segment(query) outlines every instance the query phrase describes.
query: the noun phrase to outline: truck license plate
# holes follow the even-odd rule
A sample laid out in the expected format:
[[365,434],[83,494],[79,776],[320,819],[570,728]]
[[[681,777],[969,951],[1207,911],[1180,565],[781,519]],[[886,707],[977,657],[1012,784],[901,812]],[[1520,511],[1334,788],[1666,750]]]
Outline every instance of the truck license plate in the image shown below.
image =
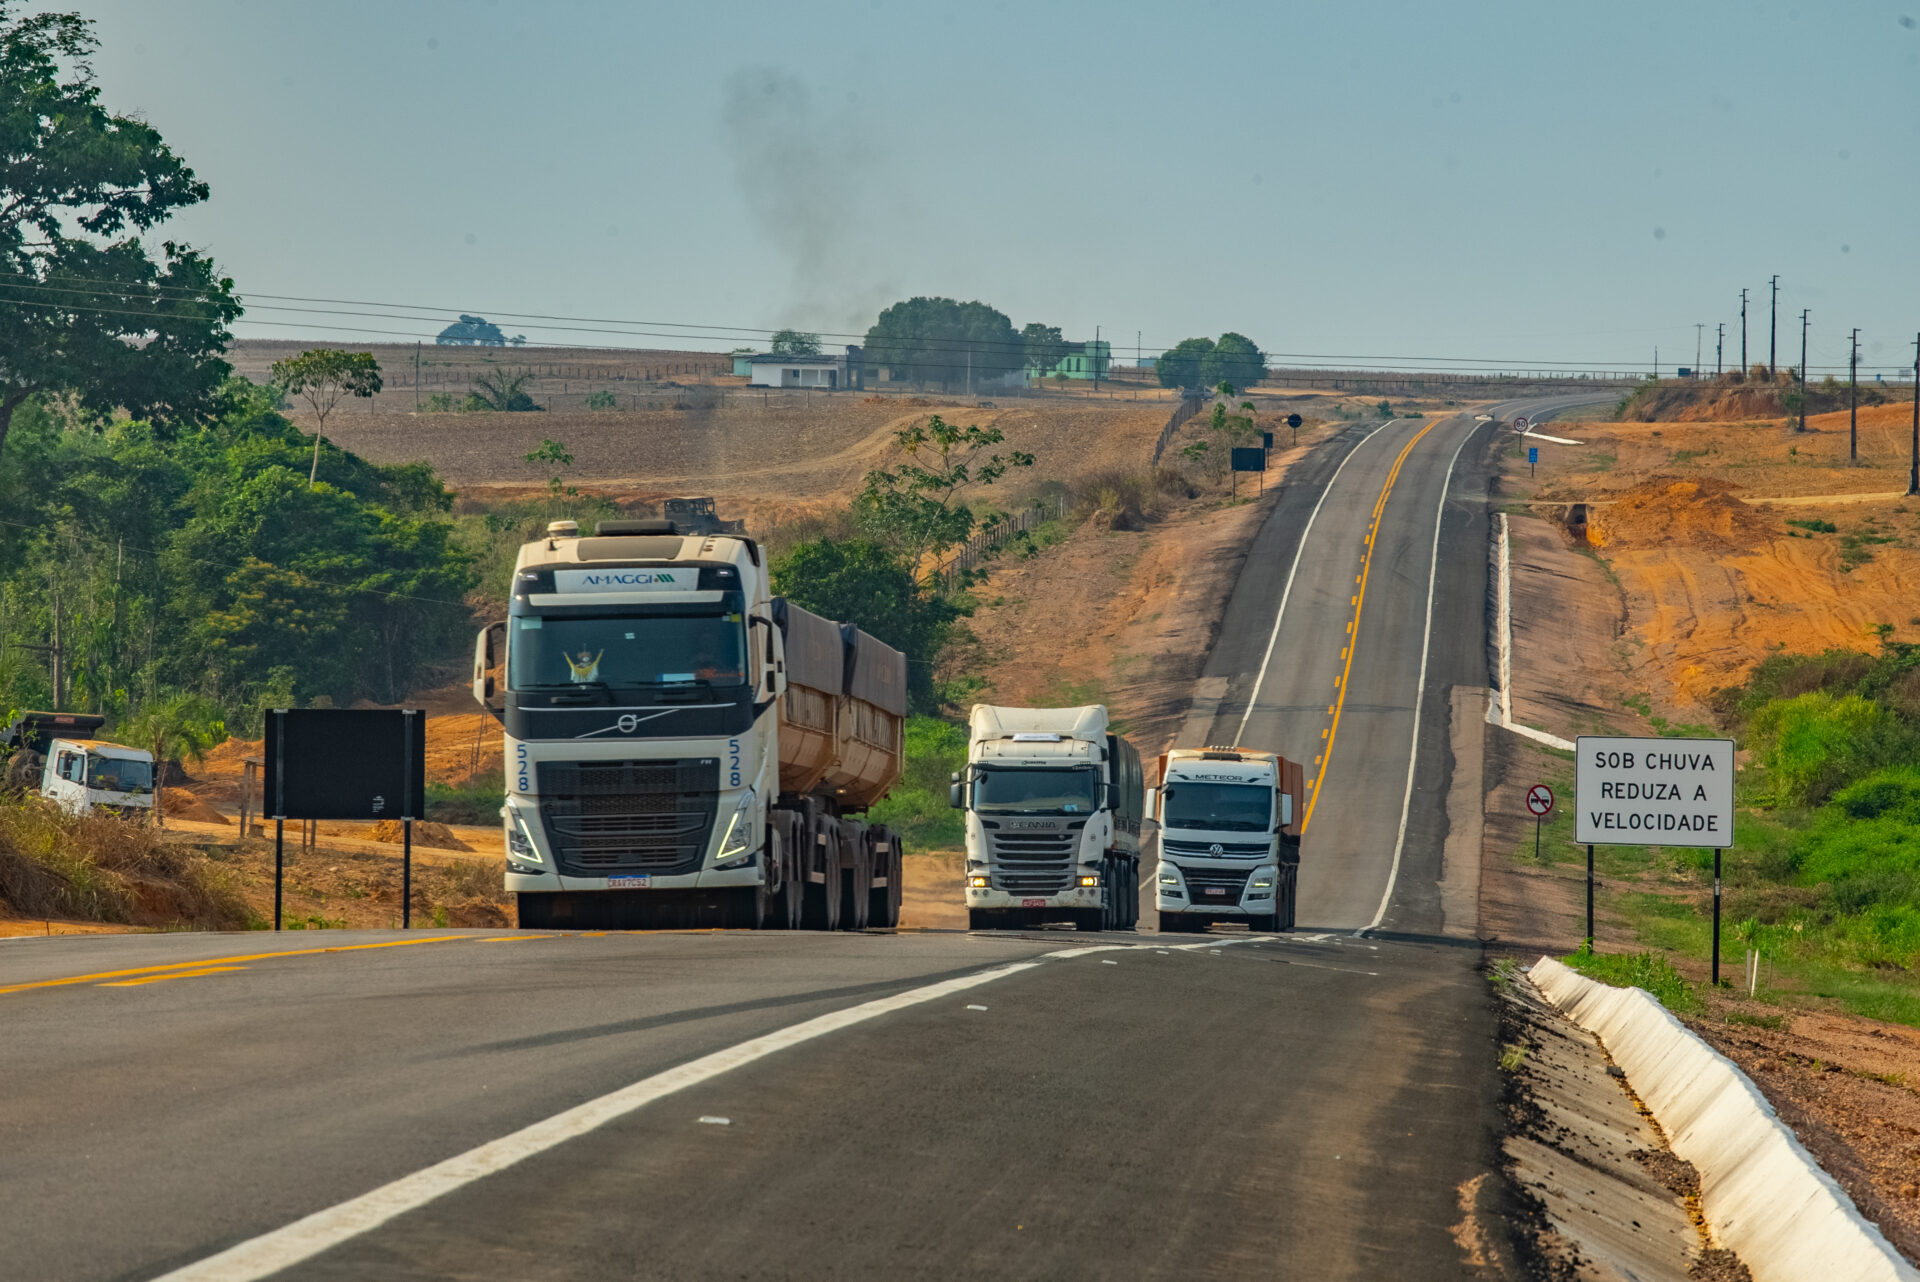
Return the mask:
[[651,883],[651,875],[617,875],[607,877],[607,885],[609,889],[636,889],[649,888]]
[[1208,895],[1223,896],[1226,892],[1224,888],[1214,887],[1210,887],[1205,889]]
[[1028,898],[1022,900],[1022,907],[1027,908],[1042,908],[1046,906],[1046,902],[1044,898]]

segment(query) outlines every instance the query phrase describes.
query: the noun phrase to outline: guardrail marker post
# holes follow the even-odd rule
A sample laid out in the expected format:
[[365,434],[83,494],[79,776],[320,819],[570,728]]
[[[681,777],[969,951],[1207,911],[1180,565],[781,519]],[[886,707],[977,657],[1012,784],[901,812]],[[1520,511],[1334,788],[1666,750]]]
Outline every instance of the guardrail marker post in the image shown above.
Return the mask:
[[274,930],[278,933],[282,928],[282,897],[284,854],[284,819],[276,818],[275,850]]
[[1714,858],[1711,980],[1712,985],[1717,988],[1719,984],[1721,928],[1722,884],[1721,850],[1715,847]]
[[1594,845],[1588,844],[1587,849],[1586,886],[1586,938],[1591,952],[1595,935],[1594,916]]
[[403,903],[402,930],[410,929],[411,877],[411,837],[412,819],[403,819]]

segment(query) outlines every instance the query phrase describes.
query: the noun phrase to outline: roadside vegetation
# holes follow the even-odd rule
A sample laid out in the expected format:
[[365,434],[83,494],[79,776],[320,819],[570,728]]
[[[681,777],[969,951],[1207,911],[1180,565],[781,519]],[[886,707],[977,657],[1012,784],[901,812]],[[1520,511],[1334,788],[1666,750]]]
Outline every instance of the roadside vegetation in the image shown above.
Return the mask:
[[192,846],[169,840],[153,828],[102,814],[75,816],[33,797],[0,798],[0,902],[21,917],[164,926],[176,929],[247,929],[261,924],[239,895],[232,878],[210,863]]
[[[1856,1014],[1920,1026],[1920,770],[1920,645],[1888,641],[1874,654],[1849,650],[1770,655],[1741,685],[1719,691],[1712,702],[1721,728],[1683,727],[1686,733],[1731,733],[1748,757],[1737,789],[1737,843],[1723,854],[1723,983],[1741,974],[1748,949],[1760,954],[1756,998],[1788,1004],[1830,1003]],[[1598,978],[1647,987],[1678,1012],[1692,1009],[1698,1000],[1667,957],[1692,958],[1696,974],[1710,961],[1712,851],[1618,845],[1595,848],[1596,869],[1605,879],[1628,885],[1609,898],[1648,952],[1624,957],[1576,953],[1567,963]],[[1552,863],[1584,861],[1584,850],[1573,845],[1573,814],[1562,807],[1545,827],[1542,858]],[[1571,761],[1551,783],[1571,791]],[[1534,857],[1530,838],[1519,857]]]

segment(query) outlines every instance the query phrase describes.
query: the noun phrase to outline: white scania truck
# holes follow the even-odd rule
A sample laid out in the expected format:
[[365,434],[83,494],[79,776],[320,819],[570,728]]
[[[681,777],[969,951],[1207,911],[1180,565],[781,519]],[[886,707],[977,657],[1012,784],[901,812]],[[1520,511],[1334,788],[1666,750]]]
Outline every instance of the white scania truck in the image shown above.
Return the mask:
[[1156,877],[1156,905],[1162,932],[1201,931],[1214,922],[1244,921],[1255,931],[1291,930],[1296,914],[1304,774],[1302,767],[1270,752],[1234,747],[1171,750],[1160,758],[1161,785],[1151,794],[1150,812],[1159,822],[1159,860]]
[[1131,930],[1137,921],[1140,836],[1144,801],[1143,775],[1138,752],[1123,738],[1109,732],[1107,710],[1100,706],[1036,709],[976,705],[971,709],[969,758],[965,773],[954,775],[950,802],[966,811],[966,898],[971,928],[1024,927],[1065,920],[1084,930]]
[[472,693],[504,724],[506,889],[516,894],[521,927],[639,928],[692,924],[827,929],[898,924],[902,851],[888,829],[865,822],[865,811],[901,778],[906,697],[905,656],[854,627],[821,618],[770,594],[766,559],[754,540],[738,534],[683,534],[669,521],[607,521],[583,538],[574,522],[556,522],[518,553],[507,619],[483,629],[476,646]]

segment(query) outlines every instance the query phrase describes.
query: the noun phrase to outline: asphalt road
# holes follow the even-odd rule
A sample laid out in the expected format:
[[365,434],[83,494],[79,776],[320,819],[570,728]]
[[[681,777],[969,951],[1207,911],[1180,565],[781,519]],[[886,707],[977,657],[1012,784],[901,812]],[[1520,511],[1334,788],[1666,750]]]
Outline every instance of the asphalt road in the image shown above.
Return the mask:
[[70,937],[0,943],[0,1273],[26,1278],[317,1278],[1122,1277],[1447,1278],[1470,1276],[1454,1236],[1463,1196],[1495,1158],[1493,1028],[1471,940],[1441,936],[1438,894],[1448,760],[1447,687],[1485,682],[1485,425],[1458,418],[1352,429],[1309,456],[1257,538],[1212,659],[1229,688],[1212,736],[1321,759],[1304,852],[1300,932],[1289,938],[1072,935],[502,934],[359,935]]

